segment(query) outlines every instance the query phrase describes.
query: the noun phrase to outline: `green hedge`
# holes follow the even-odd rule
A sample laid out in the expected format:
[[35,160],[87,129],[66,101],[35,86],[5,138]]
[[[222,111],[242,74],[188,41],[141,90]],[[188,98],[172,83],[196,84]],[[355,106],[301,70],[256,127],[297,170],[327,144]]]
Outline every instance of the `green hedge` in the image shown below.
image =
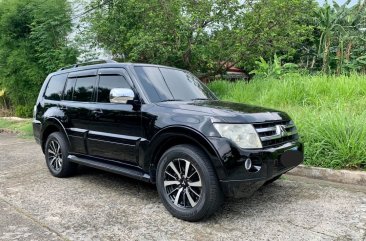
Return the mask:
[[359,168],[366,169],[366,77],[358,75],[350,76],[287,76],[280,80],[276,79],[256,79],[249,83],[241,82],[232,83],[225,81],[216,81],[209,84],[210,88],[223,100],[246,103],[274,108],[287,112],[294,120],[298,127],[301,137],[305,144],[305,164],[309,165],[334,168]]

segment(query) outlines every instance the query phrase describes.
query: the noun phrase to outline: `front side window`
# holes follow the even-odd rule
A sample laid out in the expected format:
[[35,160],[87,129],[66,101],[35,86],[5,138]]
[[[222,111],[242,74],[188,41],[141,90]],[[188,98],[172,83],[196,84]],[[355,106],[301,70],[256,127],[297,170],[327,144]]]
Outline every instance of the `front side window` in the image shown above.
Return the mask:
[[63,74],[65,75],[58,75],[51,77],[47,86],[44,96],[44,98],[50,100],[54,100],[58,101],[61,100],[62,93],[64,88],[67,76],[67,75]]
[[170,68],[159,68],[168,87],[175,99],[183,100],[206,99],[214,99],[215,97],[209,89],[196,77],[192,74],[188,72]]
[[97,97],[98,102],[106,103],[110,103],[110,93],[111,89],[116,88],[131,88],[127,81],[125,77],[120,75],[101,75],[99,81]]
[[201,99],[216,99],[215,95],[196,77],[192,74],[187,71],[177,69],[160,67],[143,66],[143,67],[138,66],[134,68],[144,89],[152,102],[171,101],[177,100],[186,101]]
[[168,88],[160,71],[159,68],[155,67],[135,67],[136,72],[149,98],[152,102],[159,102],[163,100],[173,99],[174,98],[172,94]]

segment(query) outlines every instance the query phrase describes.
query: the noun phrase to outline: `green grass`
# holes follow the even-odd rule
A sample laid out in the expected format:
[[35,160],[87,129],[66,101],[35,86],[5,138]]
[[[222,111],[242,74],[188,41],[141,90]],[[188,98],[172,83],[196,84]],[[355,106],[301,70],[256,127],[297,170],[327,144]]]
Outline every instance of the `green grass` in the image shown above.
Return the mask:
[[18,120],[13,120],[5,119],[0,117],[0,130],[4,130],[8,132],[13,132],[19,134],[19,136],[27,138],[31,138],[33,135],[32,124],[30,119]]
[[246,103],[274,108],[287,112],[294,120],[298,127],[301,137],[305,144],[305,164],[315,166],[335,168],[366,169],[366,76],[353,75],[349,76],[287,76],[280,80],[274,79],[254,80],[250,83],[238,82],[232,83],[224,81],[216,81],[209,84],[210,88],[223,100]]

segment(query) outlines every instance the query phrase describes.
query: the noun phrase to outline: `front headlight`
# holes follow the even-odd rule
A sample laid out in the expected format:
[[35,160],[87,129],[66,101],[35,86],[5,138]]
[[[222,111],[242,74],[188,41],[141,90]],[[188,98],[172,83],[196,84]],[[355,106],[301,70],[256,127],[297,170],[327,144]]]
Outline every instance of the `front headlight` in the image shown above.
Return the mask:
[[250,124],[230,124],[218,123],[214,123],[213,125],[220,134],[221,136],[229,139],[236,143],[240,148],[255,149],[262,148],[262,144],[258,135],[256,131],[252,125]]

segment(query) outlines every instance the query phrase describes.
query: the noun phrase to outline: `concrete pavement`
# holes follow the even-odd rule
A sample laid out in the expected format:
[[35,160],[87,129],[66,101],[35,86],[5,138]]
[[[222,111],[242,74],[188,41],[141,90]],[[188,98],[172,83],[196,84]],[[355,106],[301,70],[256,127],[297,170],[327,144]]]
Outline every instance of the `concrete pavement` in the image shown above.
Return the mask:
[[226,201],[221,210],[208,220],[197,223],[188,223],[172,217],[165,209],[160,201],[154,186],[116,175],[84,167],[80,168],[76,176],[64,179],[53,178],[48,172],[40,147],[32,139],[21,139],[11,134],[0,134],[0,240],[150,240],[284,240],[349,240],[366,241],[366,187],[333,183],[310,179],[288,176],[258,191],[251,198]]

